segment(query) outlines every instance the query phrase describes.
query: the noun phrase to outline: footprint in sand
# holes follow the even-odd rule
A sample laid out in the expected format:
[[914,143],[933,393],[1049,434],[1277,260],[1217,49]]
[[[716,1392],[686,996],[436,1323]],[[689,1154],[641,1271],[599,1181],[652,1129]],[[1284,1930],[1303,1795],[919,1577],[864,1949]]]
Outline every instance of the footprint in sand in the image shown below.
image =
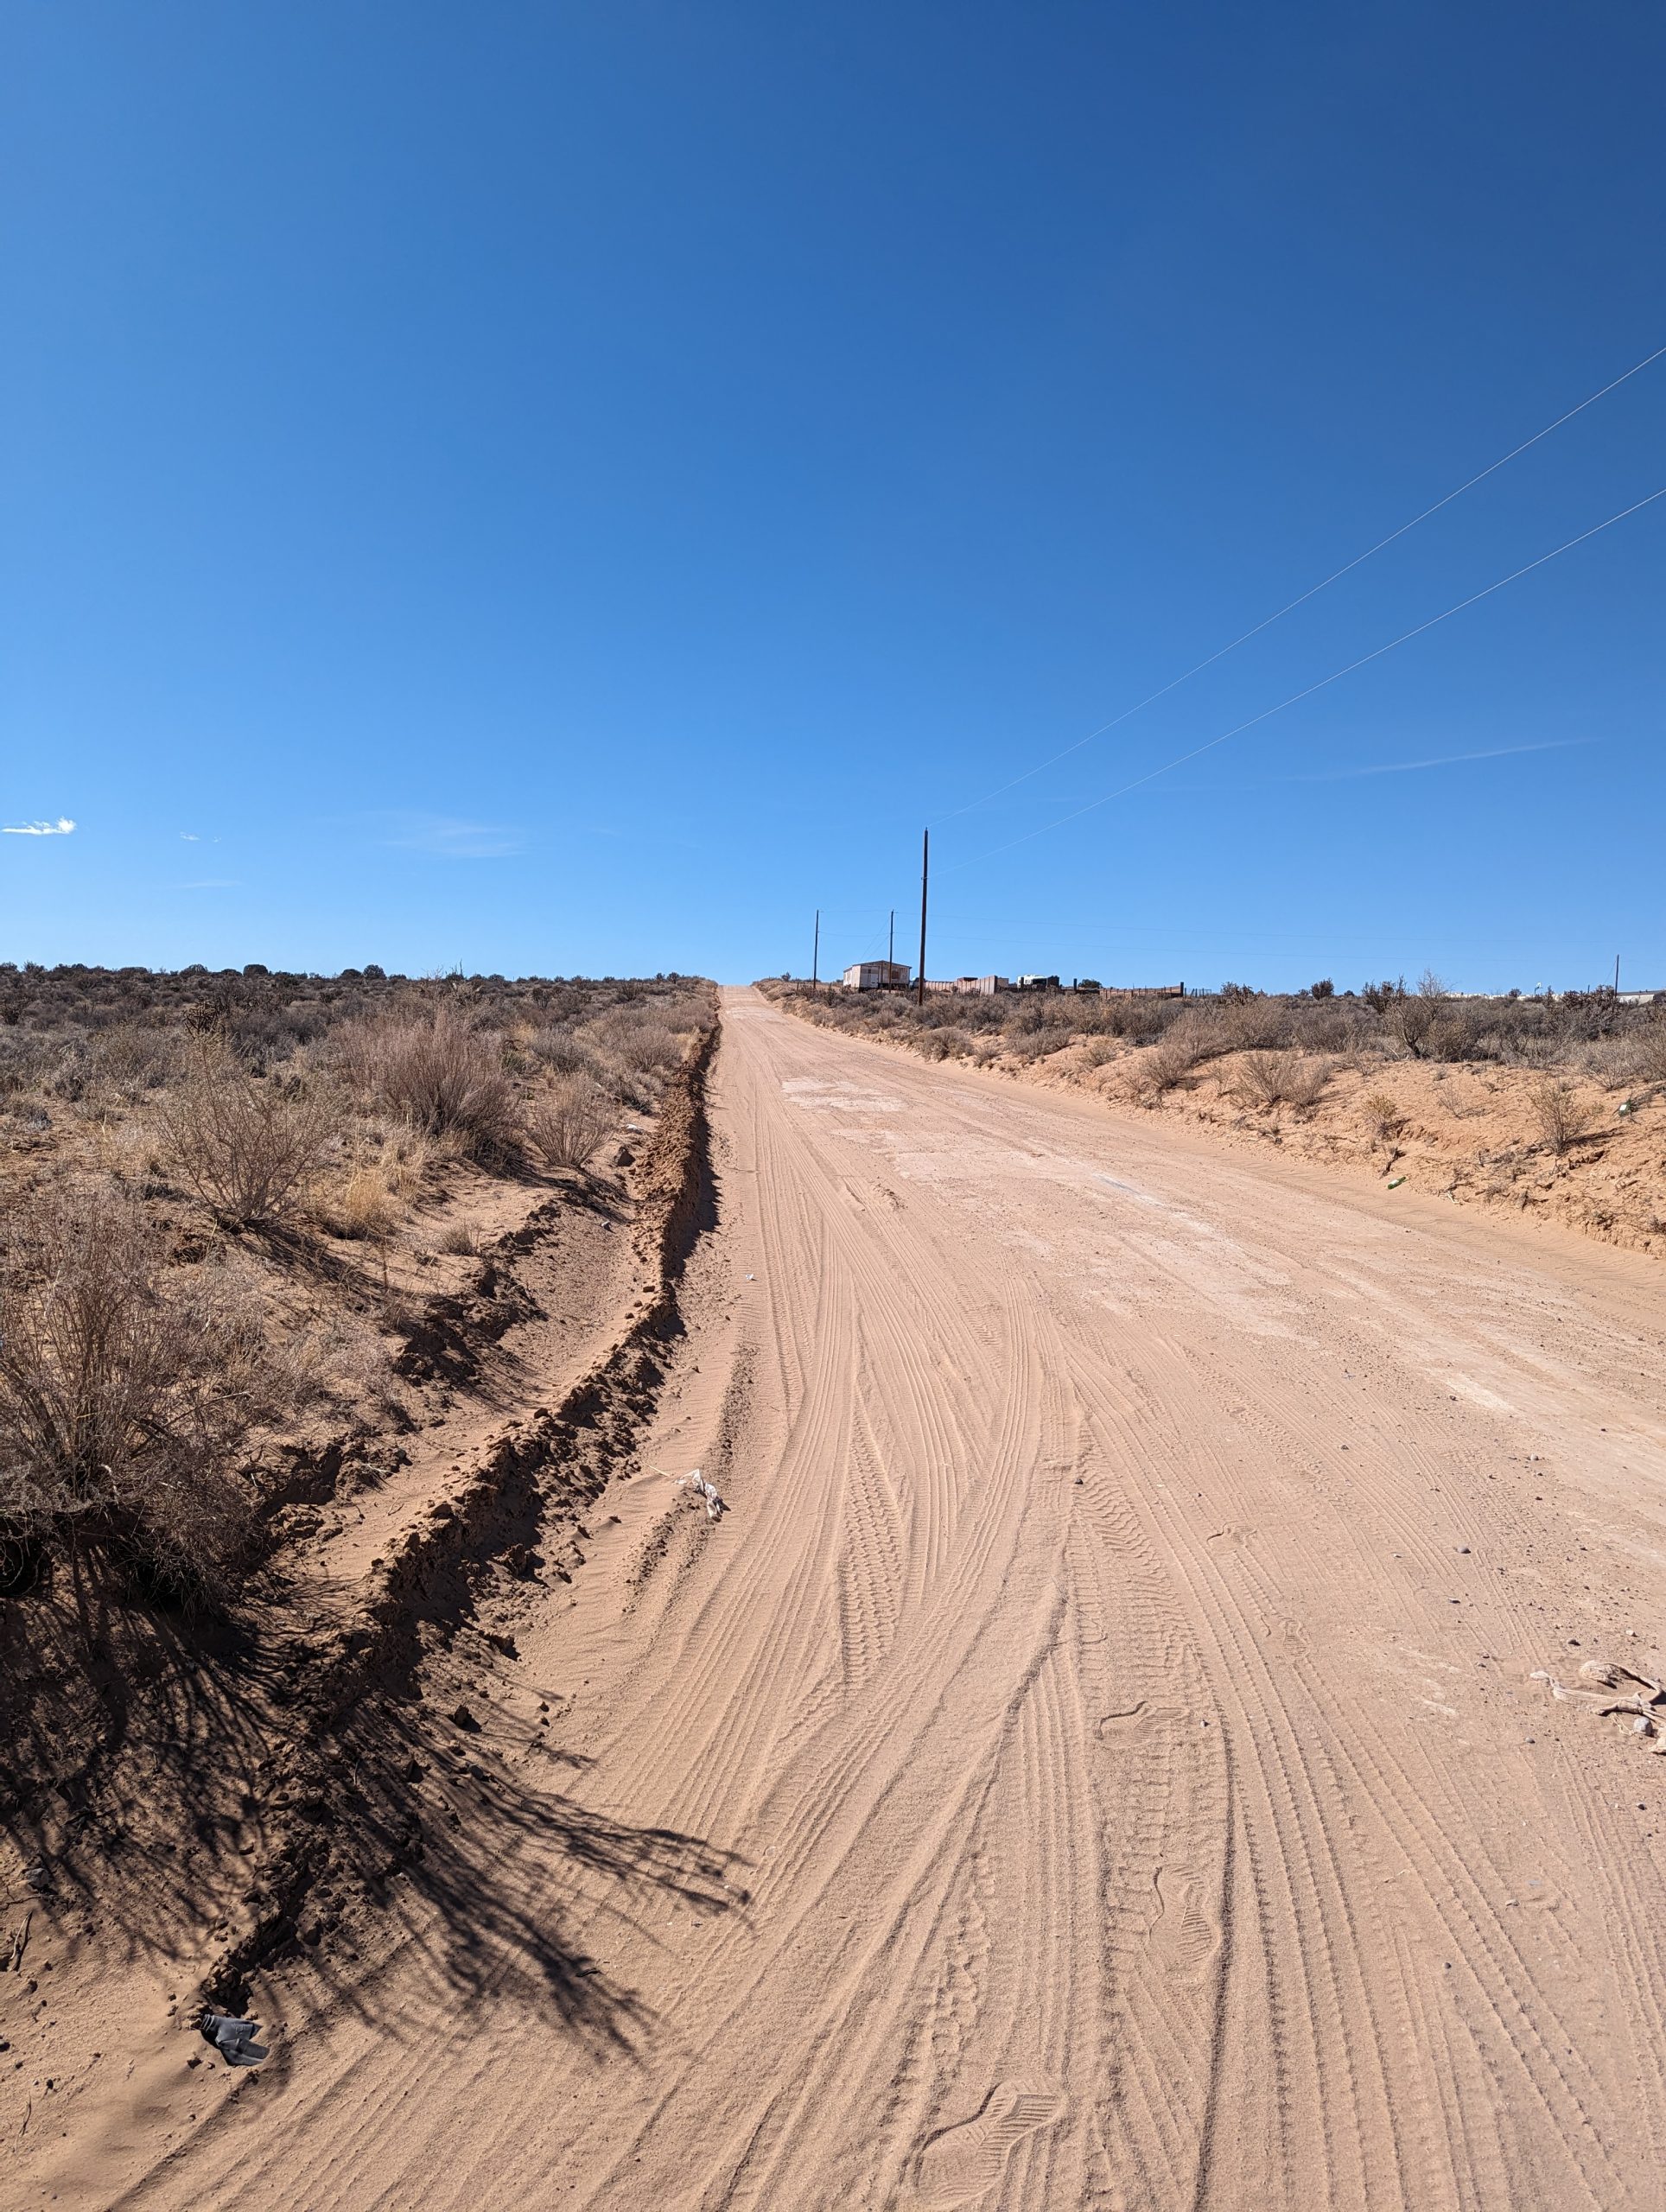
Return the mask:
[[927,2140],[915,2164],[916,2202],[922,2212],[949,2212],[984,2193],[1000,2180],[1012,2151],[1025,2136],[1060,2119],[1065,2108],[1062,2098],[1005,2081],[990,2091],[980,2110],[970,2119],[944,2129]]
[[1186,1982],[1200,1979],[1212,1961],[1219,1942],[1219,1930],[1198,1902],[1192,1879],[1160,1867],[1153,1877],[1156,1913],[1146,1928],[1145,1941],[1163,1971]]
[[1143,1733],[1185,1720],[1186,1713],[1180,1707],[1143,1700],[1129,1709],[1103,1715],[1097,1723],[1097,1733],[1101,1741],[1109,1744],[1134,1738]]

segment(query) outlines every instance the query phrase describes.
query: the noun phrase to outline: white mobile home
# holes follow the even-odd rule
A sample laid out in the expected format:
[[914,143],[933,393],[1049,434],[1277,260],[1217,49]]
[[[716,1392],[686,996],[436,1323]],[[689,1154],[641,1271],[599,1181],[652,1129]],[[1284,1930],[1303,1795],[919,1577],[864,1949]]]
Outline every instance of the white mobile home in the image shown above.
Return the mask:
[[854,963],[843,971],[843,982],[845,988],[860,990],[893,988],[906,989],[909,986],[911,969],[905,964],[886,959]]

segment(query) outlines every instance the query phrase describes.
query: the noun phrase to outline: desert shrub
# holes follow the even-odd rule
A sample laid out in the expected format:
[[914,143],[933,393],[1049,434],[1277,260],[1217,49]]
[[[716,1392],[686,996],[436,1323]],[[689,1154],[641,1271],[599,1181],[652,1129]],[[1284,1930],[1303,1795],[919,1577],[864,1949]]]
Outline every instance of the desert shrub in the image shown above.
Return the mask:
[[84,1099],[92,1077],[92,1061],[85,1037],[74,1036],[58,1040],[41,1072],[41,1087],[57,1097],[73,1104]]
[[549,1166],[565,1169],[582,1169],[607,1134],[614,1120],[614,1101],[591,1077],[580,1073],[556,1077],[547,1092],[536,1100],[525,1117],[527,1139]]
[[1097,1023],[1109,1033],[1138,1043],[1153,1042],[1162,1035],[1185,1010],[1183,1002],[1145,997],[1112,998],[1101,1002]]
[[[652,1003],[628,1003],[612,1008],[585,1026],[584,1040],[594,1048],[598,1071],[628,1102],[639,1106],[652,1105],[664,1077],[680,1061],[684,1040]],[[845,1027],[840,1007],[812,1002],[811,1013],[827,1026]]]
[[1591,989],[1568,991],[1545,1009],[1561,1037],[1568,1043],[1589,1042],[1614,1034],[1621,1026],[1626,1012],[1613,985],[1601,985]]
[[1536,1029],[1520,1028],[1499,1033],[1499,1057],[1507,1065],[1542,1070],[1558,1065],[1563,1058],[1563,1048],[1556,1039]]
[[16,1539],[63,1537],[72,1545],[104,1546],[143,1566],[162,1586],[183,1597],[223,1591],[234,1571],[250,1527],[249,1504],[229,1470],[229,1459],[264,1406],[259,1319],[238,1301],[217,1300],[206,1282],[185,1288],[165,1283],[161,1239],[133,1202],[97,1186],[39,1195],[13,1216],[0,1257],[0,1529]]
[[1244,1055],[1236,1072],[1234,1085],[1238,1096],[1248,1103],[1264,1107],[1286,1104],[1306,1108],[1314,1103],[1328,1084],[1332,1071],[1329,1064],[1288,1051],[1283,1052],[1252,1052]]
[[1626,1035],[1606,1038],[1575,1046],[1571,1056],[1575,1065],[1608,1089],[1628,1089],[1666,1077],[1666,1027],[1654,1038],[1646,1031]]
[[0,1031],[0,1096],[8,1097],[37,1090],[49,1072],[53,1057],[51,1048],[32,1035],[14,1029]]
[[95,1033],[89,1043],[87,1057],[90,1080],[126,1103],[135,1103],[150,1090],[162,1086],[180,1066],[180,1047],[177,1034],[124,1021]]
[[454,1005],[443,1003],[423,1013],[355,1020],[344,1025],[336,1040],[340,1063],[356,1088],[431,1136],[446,1135],[471,1154],[487,1154],[509,1150],[518,1134],[516,1090],[505,1066],[503,1042]]
[[165,1095],[158,1111],[165,1160],[219,1219],[244,1227],[271,1220],[288,1210],[322,1167],[341,1127],[342,1106],[334,1091],[321,1083],[283,1086],[252,1077],[220,1041],[208,1038],[194,1046],[185,1077]]
[[1292,1011],[1292,1035],[1297,1049],[1311,1052],[1357,1051],[1363,1041],[1356,1019],[1346,1002],[1332,997],[1308,1006],[1297,1005]]
[[1311,996],[1316,1001],[1333,999],[1335,994],[1335,986],[1332,979],[1326,977],[1315,982],[1309,987]]
[[1566,1078],[1546,1079],[1534,1083],[1529,1090],[1529,1102],[1543,1142],[1558,1156],[1590,1132],[1598,1116],[1593,1103],[1581,1095],[1575,1085]]
[[1415,991],[1408,994],[1401,984],[1384,1010],[1386,1027],[1413,1058],[1440,1058],[1440,1043],[1452,1035],[1453,1008],[1444,988],[1432,971],[1426,970]]
[[1201,1023],[1176,1023],[1159,1041],[1139,1055],[1127,1078],[1133,1095],[1153,1103],[1162,1097],[1205,1057],[1205,1037]]
[[261,1073],[289,1058],[299,1045],[314,1041],[325,1033],[327,1024],[317,1010],[302,1006],[270,1003],[237,1009],[227,1022],[227,1034],[243,1058]]
[[1403,1125],[1404,1119],[1397,1103],[1390,1094],[1379,1091],[1367,1095],[1362,1101],[1362,1108],[1371,1132],[1377,1141],[1385,1141],[1396,1134]]
[[1074,1041],[1075,1029],[1069,1021],[1055,1021],[1035,1033],[1032,1040],[1032,1051],[1037,1058],[1050,1057],[1065,1050]]
[[530,1059],[554,1074],[568,1075],[592,1071],[595,1065],[594,1052],[569,1029],[557,1027],[545,1027],[536,1030],[527,1040],[526,1050]]
[[1294,1014],[1288,1001],[1255,994],[1228,998],[1216,1017],[1215,1027],[1218,1040],[1214,1048],[1218,1052],[1270,1051],[1290,1046],[1294,1033]]

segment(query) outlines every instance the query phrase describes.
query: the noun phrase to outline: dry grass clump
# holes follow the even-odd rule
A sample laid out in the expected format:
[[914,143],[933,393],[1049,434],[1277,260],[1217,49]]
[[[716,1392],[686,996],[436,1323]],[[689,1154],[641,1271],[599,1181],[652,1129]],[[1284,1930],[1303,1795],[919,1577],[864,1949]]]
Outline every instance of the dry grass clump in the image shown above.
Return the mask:
[[1599,1114],[1594,1103],[1580,1092],[1576,1085],[1566,1078],[1546,1078],[1531,1084],[1529,1093],[1529,1104],[1542,1140],[1554,1154],[1560,1156],[1592,1131]]
[[1366,1095],[1362,1102],[1362,1108],[1374,1138],[1378,1141],[1387,1141],[1398,1133],[1404,1124],[1404,1117],[1396,1099],[1387,1092],[1378,1091]]
[[448,1140],[430,1138],[424,1131],[397,1123],[357,1153],[339,1190],[335,1192],[326,1211],[329,1225],[343,1238],[382,1241],[394,1231],[404,1209],[421,1190],[436,1155],[443,1156],[448,1149]]
[[1304,1109],[1315,1103],[1328,1085],[1332,1071],[1329,1064],[1292,1051],[1252,1051],[1243,1055],[1233,1082],[1237,1095],[1246,1103],[1263,1108],[1286,1104]]
[[585,1026],[581,1038],[595,1055],[595,1065],[613,1082],[622,1096],[640,1107],[653,1103],[664,1076],[680,1061],[684,1047],[684,1037],[673,1025],[666,1011],[650,1002],[633,1002],[609,1010]]
[[163,1093],[158,1111],[164,1159],[219,1221],[242,1228],[269,1222],[288,1211],[318,1175],[337,1141],[343,1122],[343,1103],[329,1086],[317,1081],[285,1084],[251,1077],[221,1040],[210,1039],[196,1045],[183,1078]]
[[378,1159],[360,1160],[351,1169],[329,1211],[329,1222],[337,1235],[350,1241],[385,1239],[397,1224],[400,1212],[385,1163]]
[[518,1134],[518,1109],[514,1084],[505,1066],[503,1038],[482,1027],[459,1008],[443,1002],[421,1013],[385,1016],[343,1025],[335,1038],[338,1061],[356,1089],[428,1135],[448,1136],[470,1155],[501,1154],[512,1148]]
[[17,1543],[60,1536],[73,1548],[105,1548],[179,1597],[219,1595],[228,1585],[250,1529],[250,1509],[229,1463],[263,1405],[265,1375],[258,1319],[200,1282],[187,1287],[164,1281],[162,1240],[133,1200],[105,1186],[53,1189],[15,1211],[0,1257],[0,1534]]
[[582,1170],[614,1126],[615,1102],[596,1081],[581,1072],[556,1077],[550,1087],[527,1110],[525,1124],[526,1138],[549,1167]]

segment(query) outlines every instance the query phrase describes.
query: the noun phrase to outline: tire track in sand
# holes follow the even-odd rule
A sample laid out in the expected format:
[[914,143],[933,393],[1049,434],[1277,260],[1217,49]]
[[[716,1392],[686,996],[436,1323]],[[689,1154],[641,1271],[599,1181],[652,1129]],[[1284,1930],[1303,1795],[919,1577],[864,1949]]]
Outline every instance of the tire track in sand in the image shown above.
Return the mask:
[[[503,1937],[462,2003],[443,1973],[448,1932],[416,1915],[361,1989],[294,2009],[293,2067],[157,2169],[139,2204],[217,2208],[224,2175],[273,2212],[466,2211],[522,2197],[609,2211],[1241,2212],[1248,2206],[1644,2208],[1660,2153],[1663,1884],[1649,1761],[1584,1713],[1529,1696],[1536,1639],[1646,1636],[1665,1606],[1657,1408],[1666,1398],[1657,1283],[1625,1258],[1410,1206],[1396,1217],[1299,1170],[1217,1160],[1201,1143],[824,1033],[733,993],[713,1091],[725,1220],[696,1267],[675,1451],[723,1466],[729,1516],[690,1537],[674,1589],[627,1610],[628,1542],[516,1627],[525,1679],[563,1686],[563,1788],[625,1828],[685,1830],[747,1862],[750,1905],[715,1916],[513,1834],[480,1834],[478,1876],[533,1924],[554,1916],[645,2009],[633,2051],[588,2050],[524,2000],[523,1961]],[[631,1485],[618,1503],[645,1535],[664,1500]],[[1520,1471],[1553,1423],[1557,1481]]]

